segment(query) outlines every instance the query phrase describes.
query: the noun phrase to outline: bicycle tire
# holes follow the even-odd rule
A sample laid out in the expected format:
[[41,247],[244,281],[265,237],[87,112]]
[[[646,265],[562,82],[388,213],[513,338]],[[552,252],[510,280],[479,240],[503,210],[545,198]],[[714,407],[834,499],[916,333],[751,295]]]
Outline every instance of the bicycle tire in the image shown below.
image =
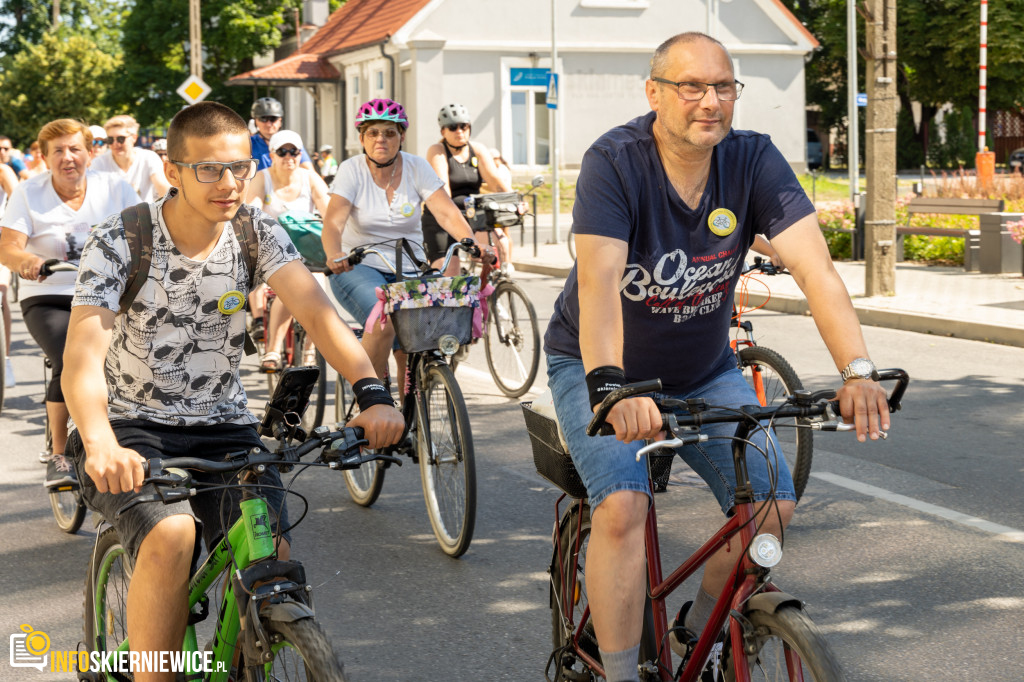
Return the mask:
[[319,351],[314,346],[312,340],[304,329],[299,328],[294,322],[292,328],[293,340],[292,345],[293,351],[289,366],[302,366],[307,351],[313,351],[314,366],[318,367],[319,373],[318,379],[310,396],[310,401],[303,414],[301,424],[307,435],[323,423],[327,396],[327,367],[325,359]]
[[51,509],[57,525],[64,533],[75,534],[79,530],[85,518],[86,508],[82,500],[78,484],[69,486],[62,486],[50,489],[49,494]]
[[534,307],[524,291],[514,282],[502,281],[497,286],[490,299],[488,322],[485,335],[485,350],[489,370],[498,388],[509,398],[519,398],[532,387],[538,372],[540,356],[540,340],[539,327]]
[[312,617],[289,622],[283,621],[265,621],[264,625],[272,642],[271,650],[273,658],[262,665],[262,674],[257,670],[256,680],[305,680],[313,682],[346,682],[342,664],[335,655],[330,641],[319,624]]
[[131,560],[116,530],[111,527],[101,532],[97,540],[90,560],[85,583],[83,625],[86,650],[90,652],[114,651],[127,636],[127,595],[132,572]]
[[[360,506],[369,507],[377,500],[381,492],[386,470],[377,460],[362,464],[358,469],[342,471],[351,500]],[[335,420],[339,427],[343,427],[358,414],[358,406],[355,401],[351,386],[339,373],[336,378],[335,405]]]
[[[728,682],[736,680],[735,660],[746,660],[752,682],[773,682],[777,680],[799,679],[820,682],[842,682],[846,679],[835,655],[820,630],[800,608],[792,605],[784,605],[772,612],[761,610],[749,610],[744,614],[754,628],[753,640],[747,642],[749,654],[731,647],[725,659],[724,679]],[[800,665],[799,676],[796,669],[791,669],[796,662]]]
[[449,366],[442,362],[432,362],[423,369],[418,409],[417,448],[423,492],[428,514],[434,534],[442,550],[454,559],[465,553],[471,543],[475,522],[476,493],[475,460],[468,413],[462,393]]
[[[754,387],[754,372],[759,372],[765,396],[759,395],[759,401],[764,400],[763,406],[783,401],[786,397],[803,388],[802,383],[790,364],[776,351],[760,346],[748,346],[739,351],[739,365],[748,382]],[[792,476],[797,500],[801,498],[807,485],[813,457],[813,437],[810,429],[797,425],[809,423],[804,419],[776,420],[776,432]]]

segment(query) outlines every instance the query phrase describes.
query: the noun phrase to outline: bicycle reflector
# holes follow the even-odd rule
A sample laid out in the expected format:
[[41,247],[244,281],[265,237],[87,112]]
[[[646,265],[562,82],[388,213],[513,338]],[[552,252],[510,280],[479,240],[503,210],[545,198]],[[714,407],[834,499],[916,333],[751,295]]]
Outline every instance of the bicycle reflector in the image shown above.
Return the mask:
[[763,567],[769,568],[778,564],[782,556],[782,545],[778,538],[767,533],[755,536],[749,550],[751,558],[755,563]]

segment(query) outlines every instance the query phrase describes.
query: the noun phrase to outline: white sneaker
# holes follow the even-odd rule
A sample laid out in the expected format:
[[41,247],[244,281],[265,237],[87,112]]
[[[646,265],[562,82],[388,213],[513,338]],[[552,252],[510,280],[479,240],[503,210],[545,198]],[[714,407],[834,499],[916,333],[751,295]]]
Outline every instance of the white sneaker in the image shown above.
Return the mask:
[[11,388],[16,386],[16,382],[12,364],[9,357],[5,359],[5,388]]

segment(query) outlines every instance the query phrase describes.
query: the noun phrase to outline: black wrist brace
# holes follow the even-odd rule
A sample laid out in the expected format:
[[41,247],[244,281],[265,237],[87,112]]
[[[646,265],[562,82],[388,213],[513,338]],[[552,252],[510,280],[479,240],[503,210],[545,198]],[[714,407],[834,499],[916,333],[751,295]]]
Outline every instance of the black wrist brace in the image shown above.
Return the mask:
[[600,403],[612,391],[627,383],[623,369],[613,366],[602,366],[588,372],[586,376],[586,380],[591,408]]
[[365,378],[356,382],[353,386],[353,391],[360,411],[365,411],[370,407],[376,405],[386,405],[394,408],[395,403],[385,385],[379,380],[375,378]]

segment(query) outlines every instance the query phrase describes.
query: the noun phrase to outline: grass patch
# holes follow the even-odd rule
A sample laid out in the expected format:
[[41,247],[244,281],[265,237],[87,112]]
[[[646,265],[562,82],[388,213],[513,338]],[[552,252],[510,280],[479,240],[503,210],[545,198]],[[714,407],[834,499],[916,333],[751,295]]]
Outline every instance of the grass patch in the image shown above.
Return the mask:
[[[575,198],[575,182],[569,182],[559,179],[559,195],[560,213],[571,213]],[[531,193],[537,197],[537,212],[543,214],[548,214],[552,213],[553,190],[550,184],[546,183]],[[515,190],[525,193],[531,188],[529,183],[514,184]],[[527,197],[527,202],[532,201]]]

